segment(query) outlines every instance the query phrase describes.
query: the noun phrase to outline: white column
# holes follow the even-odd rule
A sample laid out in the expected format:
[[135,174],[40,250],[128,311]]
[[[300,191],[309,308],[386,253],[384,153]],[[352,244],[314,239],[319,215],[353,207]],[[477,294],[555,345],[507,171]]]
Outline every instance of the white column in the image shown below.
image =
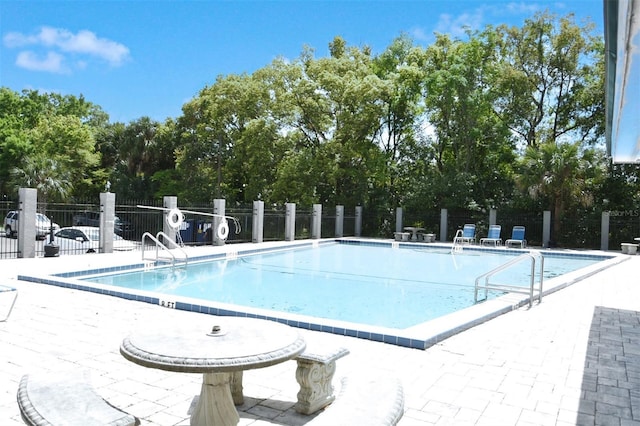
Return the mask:
[[259,243],[263,242],[264,230],[264,201],[254,201],[253,204],[252,227],[252,243]]
[[18,229],[17,235],[18,241],[18,258],[35,258],[35,245],[36,231],[35,227],[36,221],[37,195],[37,190],[33,188],[19,188]]
[[397,207],[396,210],[396,232],[402,232],[403,230],[403,211],[402,207]]
[[544,211],[543,214],[543,239],[542,244],[544,248],[549,248],[550,243],[551,227],[551,212],[549,211]]
[[169,210],[177,208],[177,196],[164,196],[163,199],[163,208],[166,209],[163,215],[163,232],[174,242],[176,242],[176,230],[170,226],[167,221]]
[[99,235],[99,245],[101,253],[112,253],[113,251],[115,216],[115,193],[108,193],[100,193],[100,215],[99,224],[100,228]]
[[225,245],[225,239],[219,238],[217,230],[220,225],[228,220],[224,216],[226,215],[225,210],[226,212],[225,205],[226,203],[224,199],[214,199],[214,206],[213,213],[218,216],[214,216],[213,225],[213,245],[220,246]]
[[286,208],[285,215],[285,241],[295,241],[295,225],[296,203],[286,203],[285,208]]
[[313,207],[312,217],[312,221],[311,228],[312,226],[312,231],[311,235],[312,239],[321,239],[321,230],[322,208],[322,204],[314,204]]
[[601,245],[600,249],[606,252],[609,248],[609,234],[610,214],[609,210],[602,212],[601,225]]
[[440,229],[440,241],[442,242],[446,242],[447,240],[448,214],[448,210],[443,208],[442,210],[441,208]]
[[361,206],[356,206],[355,213],[355,235],[356,237],[360,237],[362,233],[362,223],[363,207]]

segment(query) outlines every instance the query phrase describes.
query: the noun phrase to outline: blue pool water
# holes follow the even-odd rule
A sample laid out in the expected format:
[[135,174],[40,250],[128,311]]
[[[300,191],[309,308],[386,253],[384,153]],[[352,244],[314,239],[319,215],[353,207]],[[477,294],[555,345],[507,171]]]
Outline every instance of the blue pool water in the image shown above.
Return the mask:
[[[91,282],[218,302],[391,328],[404,329],[474,305],[474,282],[478,276],[512,259],[517,253],[504,250],[490,251],[465,250],[461,253],[453,254],[447,249],[430,249],[424,246],[412,248],[393,248],[389,246],[356,245],[335,243],[299,249],[276,252],[265,252],[247,256],[189,264],[185,267],[163,268],[87,278]],[[558,257],[545,255],[545,279],[579,269],[602,260],[595,257]],[[507,284],[528,286],[531,266],[528,261],[497,275],[496,280]]]

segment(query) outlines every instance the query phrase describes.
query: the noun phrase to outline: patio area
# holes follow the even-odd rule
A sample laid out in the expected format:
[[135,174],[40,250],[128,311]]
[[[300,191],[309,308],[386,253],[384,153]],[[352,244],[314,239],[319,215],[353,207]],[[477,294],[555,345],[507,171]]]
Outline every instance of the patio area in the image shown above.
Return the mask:
[[[423,351],[330,334],[299,330],[308,343],[347,347],[351,353],[338,361],[334,386],[338,386],[342,376],[378,374],[396,377],[402,381],[405,393],[405,413],[399,425],[640,425],[640,287],[636,281],[640,265],[640,256],[630,256],[628,260],[544,298],[542,304],[516,310],[456,335]],[[181,311],[90,293],[16,281],[15,276],[26,271],[57,269],[62,261],[71,261],[78,265],[113,262],[118,255],[85,255],[54,259],[20,259],[0,261],[2,283],[17,287],[20,294],[8,322],[0,323],[0,416],[3,425],[22,425],[15,395],[22,374],[89,369],[97,391],[111,403],[141,419],[143,425],[188,425],[193,398],[200,393],[201,375],[169,372],[145,368],[129,362],[120,355],[119,348],[123,338],[139,328],[160,328],[169,323],[207,328],[213,323],[211,316]],[[244,376],[245,403],[240,406],[240,425],[303,425],[311,419],[294,411],[298,385],[295,378],[296,362],[289,361],[267,368],[245,371]]]

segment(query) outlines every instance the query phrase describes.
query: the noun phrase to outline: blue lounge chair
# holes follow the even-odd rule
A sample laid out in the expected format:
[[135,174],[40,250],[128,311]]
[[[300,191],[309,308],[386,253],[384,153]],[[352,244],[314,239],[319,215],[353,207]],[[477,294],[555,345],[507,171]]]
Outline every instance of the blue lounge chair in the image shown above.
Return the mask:
[[500,236],[501,232],[501,225],[490,225],[487,236],[486,238],[480,238],[480,245],[491,244],[495,247],[495,246],[502,245],[502,240]]
[[475,224],[465,224],[462,230],[459,229],[454,237],[453,243],[454,245],[459,244],[469,243],[470,244],[475,243]]
[[512,237],[505,241],[505,247],[517,246],[518,244],[521,248],[525,248],[527,244],[525,237],[525,226],[514,226],[512,230]]

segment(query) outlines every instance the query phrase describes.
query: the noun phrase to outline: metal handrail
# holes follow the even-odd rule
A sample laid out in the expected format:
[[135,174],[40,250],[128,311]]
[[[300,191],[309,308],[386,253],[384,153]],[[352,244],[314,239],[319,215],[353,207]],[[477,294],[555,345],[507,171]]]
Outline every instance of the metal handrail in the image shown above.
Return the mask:
[[[174,247],[178,249],[183,253],[184,257],[184,262],[187,263],[188,261],[188,257],[186,253],[181,246],[174,242],[168,235],[161,231],[154,236],[150,232],[145,232],[142,237],[142,260],[152,260],[156,261],[160,259],[159,252],[160,248],[171,256],[172,266],[175,265],[176,257],[172,251],[164,244],[160,241],[160,237],[162,237],[164,241],[170,242]],[[145,258],[145,238],[147,238],[154,242],[155,248],[155,258]]]
[[451,253],[458,253],[462,252],[462,249],[463,243],[461,240],[463,233],[462,229],[458,229],[454,237],[452,246]]
[[[475,282],[474,297],[476,304],[478,301],[478,290],[482,287],[485,291],[484,300],[488,299],[488,289],[503,291],[507,291],[517,293],[529,294],[529,307],[531,307],[534,298],[535,282],[535,276],[536,258],[539,258],[539,273],[540,279],[538,291],[538,303],[540,303],[542,298],[544,263],[544,256],[538,251],[531,250],[497,267],[492,270],[485,273],[476,278]],[[521,286],[497,284],[493,284],[489,283],[489,278],[497,273],[525,260],[531,260],[531,273],[529,290],[525,291]],[[484,279],[484,285],[479,284],[481,279]]]

